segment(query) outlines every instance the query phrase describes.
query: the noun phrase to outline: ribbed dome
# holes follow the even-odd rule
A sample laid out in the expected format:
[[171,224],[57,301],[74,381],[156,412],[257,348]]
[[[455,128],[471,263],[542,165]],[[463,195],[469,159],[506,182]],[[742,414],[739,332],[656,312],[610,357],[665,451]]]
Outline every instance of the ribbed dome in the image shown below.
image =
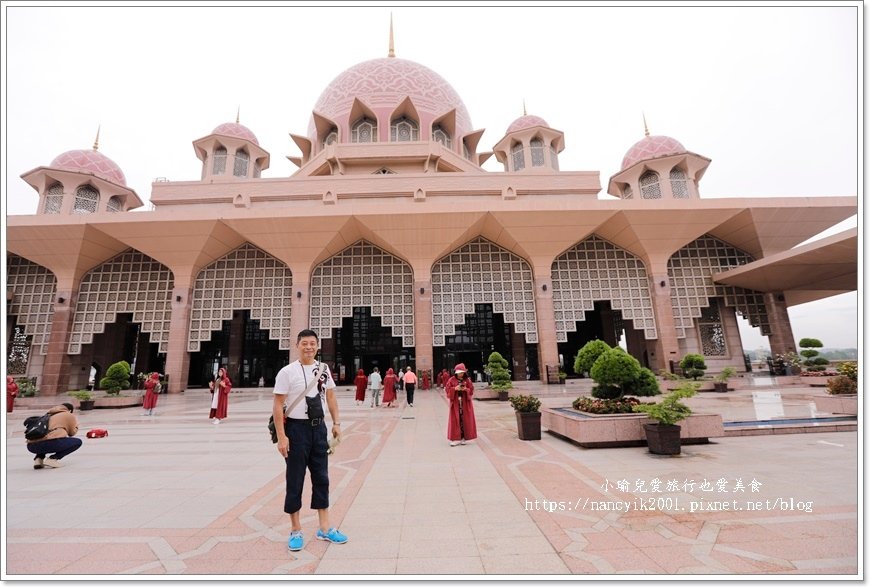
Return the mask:
[[545,120],[537,116],[531,115],[524,115],[511,123],[506,132],[506,135],[516,131],[536,126],[549,127],[549,126]]
[[688,152],[681,143],[674,139],[666,136],[647,136],[631,147],[624,157],[621,169],[623,170],[641,161],[667,156]]
[[[459,138],[473,130],[468,112],[459,95],[450,84],[437,73],[415,62],[397,58],[379,58],[357,64],[337,76],[324,90],[317,101],[313,110],[319,114],[337,122],[350,112],[355,98],[359,98],[372,110],[396,108],[406,97],[410,97],[419,114],[427,114],[434,119],[456,108],[456,133]],[[308,127],[309,138],[317,137],[313,116]]]
[[52,161],[49,167],[76,172],[89,173],[106,180],[126,187],[126,179],[124,174],[116,163],[98,151],[94,150],[72,150],[61,154]]
[[213,130],[211,134],[215,134],[225,136],[239,138],[250,141],[259,146],[259,143],[256,137],[252,131],[246,127],[238,123],[228,122],[220,125]]

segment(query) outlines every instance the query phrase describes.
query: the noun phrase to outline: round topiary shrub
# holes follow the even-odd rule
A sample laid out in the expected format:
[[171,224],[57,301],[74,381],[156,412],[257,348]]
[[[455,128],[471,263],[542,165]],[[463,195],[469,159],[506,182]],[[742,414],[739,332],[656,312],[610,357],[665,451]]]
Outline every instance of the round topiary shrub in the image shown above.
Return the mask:
[[575,357],[574,364],[574,372],[581,376],[587,372],[591,372],[592,367],[600,355],[612,348],[602,340],[593,340],[588,342],[580,349]]
[[680,366],[685,377],[696,380],[704,375],[707,368],[703,356],[699,354],[689,353],[680,361]]
[[120,361],[113,364],[107,369],[106,374],[100,381],[100,387],[106,390],[107,394],[111,396],[118,396],[121,390],[130,388],[130,365],[125,361]]
[[615,347],[601,354],[591,368],[590,374],[597,384],[591,392],[594,397],[605,399],[615,399],[625,394],[624,385],[634,383],[641,375],[641,367],[637,359],[629,355],[619,347]]
[[491,377],[491,382],[490,387],[499,391],[504,391],[513,388],[510,373],[507,368],[508,362],[499,352],[494,352],[489,355],[487,367]]
[[628,382],[622,386],[625,394],[647,397],[661,394],[661,390],[655,375],[650,369],[641,367],[639,376],[633,381]]

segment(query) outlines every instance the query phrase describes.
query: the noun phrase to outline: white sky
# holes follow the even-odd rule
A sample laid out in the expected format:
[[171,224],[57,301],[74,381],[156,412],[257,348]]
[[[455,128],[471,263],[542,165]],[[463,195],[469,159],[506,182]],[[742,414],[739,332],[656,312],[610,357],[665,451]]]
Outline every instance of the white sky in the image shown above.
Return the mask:
[[[700,185],[702,197],[854,196],[859,193],[859,109],[863,120],[858,54],[863,48],[863,12],[855,2],[832,6],[632,7],[616,3],[609,7],[330,7],[127,7],[66,7],[4,2],[4,196],[7,214],[34,214],[38,196],[19,176],[68,150],[90,148],[100,124],[100,151],[120,165],[131,188],[147,201],[153,179],[198,180],[201,168],[191,143],[224,122],[233,121],[241,105],[240,122],[251,129],[272,158],[264,177],[289,177],[296,169],[284,156],[300,154],[287,133],[306,134],[312,106],[328,83],[352,64],[387,55],[389,18],[393,14],[397,56],[423,64],[442,75],[464,99],[475,128],[487,128],[479,148],[488,151],[524,107],[566,134],[566,150],[559,156],[562,170],[598,170],[603,193],[629,147],[643,136],[642,110],[652,133],[673,136],[689,150],[713,159]],[[789,309],[796,340],[814,336],[830,347],[857,347],[859,296],[850,294]],[[744,324],[744,348],[768,347],[766,338]],[[485,167],[492,171],[502,170],[493,158]],[[830,233],[857,225],[854,218]]]

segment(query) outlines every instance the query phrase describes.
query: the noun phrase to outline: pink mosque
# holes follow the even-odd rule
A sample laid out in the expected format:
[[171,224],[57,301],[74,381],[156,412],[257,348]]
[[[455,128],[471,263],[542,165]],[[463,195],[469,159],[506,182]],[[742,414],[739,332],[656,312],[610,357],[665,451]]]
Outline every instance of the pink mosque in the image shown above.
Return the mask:
[[[301,154],[290,159],[299,169],[291,177],[262,178],[271,156],[240,121],[223,123],[193,142],[196,180],[153,182],[150,212],[129,213],[144,204],[118,166],[98,149],[72,150],[21,175],[40,198],[36,215],[7,217],[7,334],[10,373],[34,378],[44,396],[86,387],[93,368],[99,378],[110,364],[126,359],[135,370],[167,373],[171,394],[207,384],[220,364],[227,367],[236,386],[271,385],[278,370],[293,358],[296,333],[309,326],[321,335],[323,357],[347,383],[358,368],[410,366],[435,372],[461,362],[480,372],[490,352],[498,351],[511,362],[513,379],[549,379],[562,363],[568,372],[578,349],[592,338],[623,346],[645,366],[666,370],[688,352],[702,353],[713,372],[730,365],[746,369],[737,316],[762,330],[775,354],[796,350],[787,307],[857,289],[857,228],[801,246],[797,245],[857,213],[857,197],[701,198],[700,183],[711,160],[670,137],[645,135],[627,149],[620,168],[608,178],[604,195],[599,171],[561,170],[558,157],[566,147],[564,135],[539,116],[525,115],[509,123],[490,151],[481,148],[484,129],[476,129],[460,95],[444,78],[425,66],[395,57],[391,44],[388,56],[359,63],[336,76],[313,106],[307,133],[291,135]],[[493,155],[504,171],[488,172],[481,165]]]

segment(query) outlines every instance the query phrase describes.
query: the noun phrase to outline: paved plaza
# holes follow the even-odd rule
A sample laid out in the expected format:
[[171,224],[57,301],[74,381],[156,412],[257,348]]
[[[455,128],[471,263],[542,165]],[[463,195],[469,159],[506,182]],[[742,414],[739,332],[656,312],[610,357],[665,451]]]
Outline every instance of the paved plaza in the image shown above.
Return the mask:
[[[340,546],[314,540],[317,514],[309,509],[310,484],[307,480],[302,513],[306,544],[302,552],[288,552],[289,516],[283,513],[284,465],[265,429],[271,406],[270,390],[244,390],[230,395],[229,418],[217,426],[208,421],[209,392],[195,389],[179,395],[161,395],[154,417],[142,416],[139,408],[77,411],[84,445],[57,469],[34,470],[23,440],[22,419],[43,409],[17,409],[7,416],[6,444],[5,579],[37,575],[325,575],[369,577],[377,575],[584,575],[647,574],[762,575],[799,574],[850,576],[858,575],[858,431],[716,438],[711,444],[684,446],[681,457],[654,457],[644,448],[585,449],[545,433],[540,441],[518,441],[514,414],[508,402],[475,402],[480,438],[464,446],[450,447],[446,439],[447,401],[440,390],[417,391],[414,407],[376,408],[355,405],[350,387],[338,390],[344,440],[330,462],[332,524],[350,537]],[[752,417],[752,390],[703,395],[687,401],[698,411],[718,411],[728,420]],[[574,387],[522,383],[521,390],[542,395],[545,407],[567,406],[579,394]],[[812,415],[812,389],[796,388],[780,390],[787,417]],[[108,438],[83,438],[90,428],[107,428]]]

